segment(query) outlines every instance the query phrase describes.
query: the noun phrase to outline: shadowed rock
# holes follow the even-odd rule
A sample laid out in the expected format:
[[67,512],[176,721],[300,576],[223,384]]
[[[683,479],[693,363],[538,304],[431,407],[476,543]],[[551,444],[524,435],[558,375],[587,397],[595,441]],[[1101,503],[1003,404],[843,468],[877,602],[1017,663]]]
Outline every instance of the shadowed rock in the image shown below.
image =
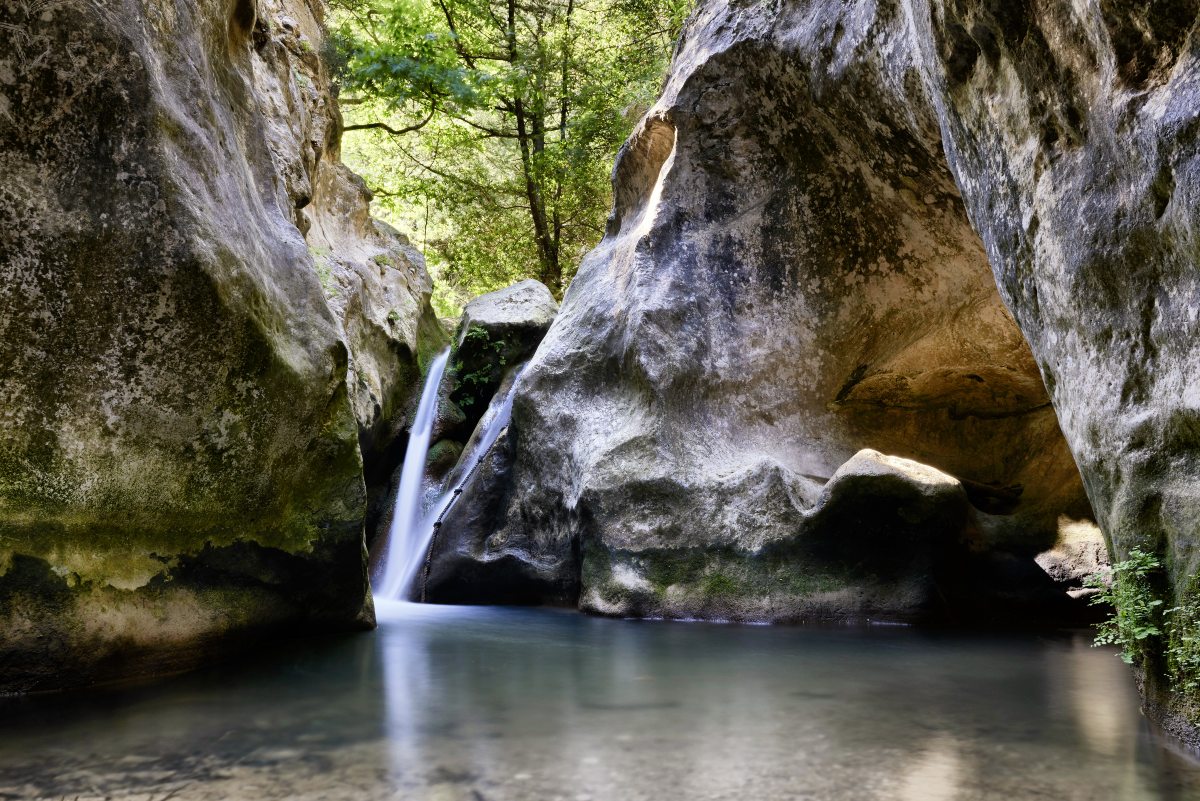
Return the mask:
[[[373,620],[361,534],[365,504],[359,431],[369,440],[403,407],[430,285],[418,260],[381,266],[374,257],[409,253],[393,233],[371,229],[364,187],[337,163],[340,120],[319,52],[320,6],[283,0],[210,4],[129,4],[52,0],[5,4],[0,46],[0,417],[0,692],[45,689],[190,665],[226,646],[272,633],[370,626]],[[398,312],[386,331],[384,303]]]

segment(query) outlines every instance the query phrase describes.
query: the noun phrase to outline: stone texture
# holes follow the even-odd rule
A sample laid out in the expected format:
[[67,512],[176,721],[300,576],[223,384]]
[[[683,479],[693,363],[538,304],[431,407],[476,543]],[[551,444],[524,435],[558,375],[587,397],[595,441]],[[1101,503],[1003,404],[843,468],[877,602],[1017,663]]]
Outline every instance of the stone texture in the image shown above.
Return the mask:
[[537,333],[539,339],[549,327],[558,311],[558,305],[549,290],[537,280],[528,279],[502,289],[482,295],[470,301],[464,309],[455,345],[461,350],[472,328],[481,328],[494,338],[531,331]]
[[[558,312],[558,305],[549,290],[538,281],[529,279],[478,297],[468,303],[457,328],[449,374],[450,378],[449,401],[464,413],[453,427],[442,425],[439,430],[464,440],[471,435],[510,368],[529,359],[545,335]],[[447,408],[441,413],[443,418],[455,415],[455,409]]]
[[[938,124],[903,12],[894,4],[795,2],[780,5],[704,3],[690,21],[662,97],[625,145],[614,172],[615,205],[604,241],[585,260],[557,319],[521,379],[512,426],[511,488],[477,552],[480,562],[505,554],[558,571],[561,585],[578,573],[583,606],[610,614],[663,614],[770,619],[875,615],[910,617],[928,609],[928,563],[913,561],[908,575],[874,576],[866,558],[856,570],[810,558],[789,564],[775,555],[803,553],[822,537],[812,523],[839,468],[863,447],[914,460],[953,477],[974,507],[941,546],[950,560],[962,540],[992,568],[964,570],[960,601],[976,614],[1001,615],[1031,581],[1037,598],[1049,581],[1032,560],[1057,541],[1060,516],[1087,518],[1088,501],[1029,350],[998,294],[988,261],[943,155]],[[870,526],[844,523],[846,552],[871,553],[877,533],[905,523],[874,516]],[[798,586],[777,593],[777,579],[791,575]]]
[[[221,645],[267,632],[371,625],[362,533],[365,499],[358,435],[404,403],[398,362],[413,363],[417,347],[386,360],[376,331],[383,301],[400,310],[391,341],[412,343],[429,280],[401,243],[387,231],[370,234],[362,189],[336,162],[340,120],[319,58],[321,6],[297,0],[226,0],[204,4],[7,0],[0,9],[0,375],[0,692],[39,689],[184,666]],[[385,291],[347,278],[378,254],[394,259],[406,278],[380,276]],[[321,247],[340,267],[344,306],[326,302]]]
[[[1123,559],[1135,546],[1158,555],[1166,569],[1162,588],[1166,607],[1199,602],[1200,438],[1199,350],[1200,276],[1196,269],[1200,226],[1200,45],[1196,25],[1200,4],[1194,1],[1068,4],[1036,0],[1002,8],[983,3],[913,0],[909,11],[915,49],[919,52],[942,124],[947,158],[989,255],[1002,294],[1028,340],[1114,556]],[[1155,656],[1144,666],[1149,706],[1173,730],[1200,746],[1198,699],[1168,690],[1160,678],[1163,666]]]
[[1055,582],[1061,585],[1074,597],[1089,597],[1096,594],[1099,590],[1085,586],[1089,577],[1106,574],[1110,567],[1107,547],[1101,530],[1089,521],[1074,521],[1061,526],[1059,541],[1054,547],[1038,555],[1035,561]]
[[403,459],[403,449],[422,383],[422,367],[449,341],[430,304],[432,285],[421,254],[397,231],[368,215],[370,194],[362,180],[331,157],[331,163],[320,173],[313,202],[304,213],[309,226],[307,242],[330,307],[338,317],[350,352],[349,377],[351,403],[359,425],[359,440],[368,495],[366,526],[368,544],[376,540],[389,499],[390,478]]
[[[553,553],[546,559],[521,548],[509,549],[501,538],[493,536],[496,518],[503,515],[515,489],[512,466],[515,440],[504,427],[486,452],[480,453],[486,427],[498,425],[504,398],[520,375],[516,370],[509,370],[501,382],[487,410],[465,448],[454,470],[437,482],[430,505],[446,491],[457,493],[438,524],[430,547],[428,568],[421,578],[419,595],[429,602],[459,604],[486,604],[493,603],[574,605],[579,594],[577,553],[564,563],[562,555]],[[431,453],[429,472],[436,474],[436,466]],[[434,450],[448,443],[444,439]]]

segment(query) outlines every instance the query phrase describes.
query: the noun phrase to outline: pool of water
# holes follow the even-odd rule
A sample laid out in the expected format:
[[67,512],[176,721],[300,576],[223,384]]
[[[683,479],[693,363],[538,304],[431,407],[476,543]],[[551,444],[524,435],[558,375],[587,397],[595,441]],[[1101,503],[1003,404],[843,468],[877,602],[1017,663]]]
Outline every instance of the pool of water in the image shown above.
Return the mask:
[[1166,747],[1141,719],[1131,676],[1112,651],[1090,648],[1087,634],[969,634],[894,628],[793,628],[605,620],[547,610],[400,605],[381,608],[381,625],[374,633],[281,646],[252,665],[224,665],[144,687],[6,701],[0,707],[0,798],[105,799],[428,799],[435,801],[702,799],[799,799],[851,801],[1200,799],[1200,768]]

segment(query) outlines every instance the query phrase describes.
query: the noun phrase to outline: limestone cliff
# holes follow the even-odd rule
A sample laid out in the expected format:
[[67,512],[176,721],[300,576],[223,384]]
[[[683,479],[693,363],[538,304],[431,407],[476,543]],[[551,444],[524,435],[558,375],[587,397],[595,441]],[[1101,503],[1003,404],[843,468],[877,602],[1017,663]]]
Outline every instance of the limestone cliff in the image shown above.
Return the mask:
[[[511,453],[497,473],[512,489],[503,504],[481,548],[479,560],[515,559],[559,586],[575,580],[583,608],[616,613],[784,618],[814,614],[909,614],[944,604],[949,574],[921,567],[897,585],[871,568],[873,513],[902,522],[903,512],[863,498],[839,519],[844,557],[793,559],[790,574],[814,578],[794,585],[774,573],[772,555],[827,536],[813,527],[823,505],[837,498],[835,471],[860,447],[917,459],[959,480],[973,507],[939,547],[959,570],[1030,569],[1031,559],[1095,513],[1117,559],[1141,546],[1163,563],[1154,588],[1162,603],[1200,620],[1197,407],[1199,137],[1197,133],[1198,3],[977,2],[973,0],[785,1],[754,3],[703,2],[687,26],[663,94],[624,148],[614,173],[615,205],[606,237],[581,268],[555,324],[521,380],[510,435]],[[1150,708],[1179,733],[1195,740],[1196,700],[1166,677],[1193,623],[1155,642],[1142,665]]]
[[383,442],[401,427],[428,313],[429,282],[422,265],[397,235],[370,225],[362,185],[337,163],[340,121],[321,60],[320,3],[299,0],[220,0],[202,3],[6,0],[0,6],[0,399],[0,692],[51,687],[185,664],[206,646],[257,632],[371,625],[362,531],[366,500],[359,441]]
[[[586,259],[548,336],[526,371],[515,407],[511,497],[481,559],[522,558],[558,587],[578,575],[582,607],[611,613],[783,620],[817,617],[898,617],[1008,615],[1017,610],[1000,596],[1032,582],[1034,596],[1045,587],[1033,556],[1055,544],[1060,520],[1089,517],[1088,501],[1028,348],[1001,300],[984,251],[942,154],[939,131],[902,15],[866,4],[789,3],[729,6],[712,2],[697,12],[675,57],[667,89],[622,151],[614,175],[615,205],[605,240]],[[858,477],[850,490],[830,481],[861,448],[920,462],[953,477],[963,508],[916,514],[904,499],[924,485],[920,464],[878,481],[876,502]],[[894,564],[881,565],[881,552],[898,555]],[[896,496],[893,482],[916,482]]]
[[[1141,663],[1149,711],[1194,745],[1200,745],[1200,696],[1181,687],[1200,667],[1200,654],[1184,638],[1196,637],[1200,606],[1200,437],[1200,271],[1200,31],[1200,1],[1073,4],[1032,0],[1009,7],[979,2],[913,0],[904,11],[943,132],[946,157],[988,253],[1000,289],[1032,350],[1104,532],[1117,559],[1138,548],[1155,555],[1164,569],[1153,581],[1165,608],[1183,607]],[[1167,649],[1192,664],[1170,680]]]

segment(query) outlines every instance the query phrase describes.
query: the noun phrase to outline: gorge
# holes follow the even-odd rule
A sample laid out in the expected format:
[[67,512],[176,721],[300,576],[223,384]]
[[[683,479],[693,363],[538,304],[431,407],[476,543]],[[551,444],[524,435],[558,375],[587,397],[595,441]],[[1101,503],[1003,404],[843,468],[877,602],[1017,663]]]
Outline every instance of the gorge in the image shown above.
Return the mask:
[[[686,22],[662,90],[615,159],[608,227],[560,299],[532,279],[474,298],[451,323],[438,319],[422,252],[371,213],[372,191],[341,160],[342,121],[321,0],[0,0],[0,604],[0,797],[624,798],[697,797],[1186,799],[1199,795],[1200,617],[1199,385],[1200,1],[701,0]],[[1089,649],[1094,593],[1114,598],[1132,676],[1108,649]],[[188,671],[161,684],[100,688]]]

